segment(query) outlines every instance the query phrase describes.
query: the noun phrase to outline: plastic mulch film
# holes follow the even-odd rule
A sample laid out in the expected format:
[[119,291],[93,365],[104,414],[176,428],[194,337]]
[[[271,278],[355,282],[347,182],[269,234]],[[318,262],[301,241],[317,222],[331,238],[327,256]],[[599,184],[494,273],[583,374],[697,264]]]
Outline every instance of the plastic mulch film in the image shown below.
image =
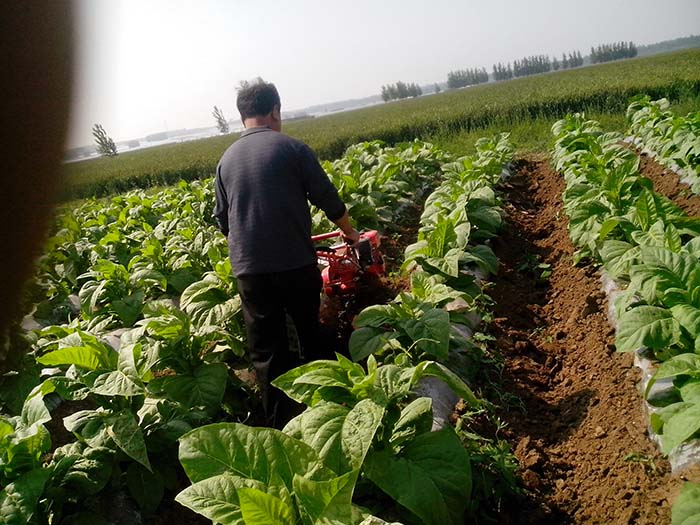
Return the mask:
[[[650,380],[658,367],[658,363],[647,349],[639,348],[634,353],[634,365],[641,370],[641,378],[638,387],[642,396],[642,402],[645,413],[649,416],[659,409],[651,405],[644,396]],[[673,473],[686,469],[693,465],[700,464],[700,438],[684,442],[669,453],[668,458]],[[602,289],[605,293],[608,301],[607,317],[612,327],[617,331],[618,327],[616,311],[614,306],[616,298],[624,291],[617,282],[608,275],[606,270],[599,270]],[[648,399],[661,399],[670,395],[673,388],[673,378],[658,379],[648,392]],[[661,435],[655,433],[649,424],[648,431],[650,439],[660,448],[662,439]]]
[[680,166],[673,160],[660,156],[653,150],[646,146],[640,138],[635,136],[629,136],[622,140],[636,147],[642,153],[647,155],[669,170],[675,173],[680,178],[680,182],[684,184],[692,187],[697,180],[698,175],[690,168],[684,168]]

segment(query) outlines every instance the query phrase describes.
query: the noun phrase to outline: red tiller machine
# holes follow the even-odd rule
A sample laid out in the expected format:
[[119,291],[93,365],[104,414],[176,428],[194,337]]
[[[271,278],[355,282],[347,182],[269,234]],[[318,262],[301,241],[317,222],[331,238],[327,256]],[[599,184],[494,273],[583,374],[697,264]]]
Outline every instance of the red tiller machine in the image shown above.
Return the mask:
[[[353,294],[356,290],[359,279],[364,274],[374,275],[378,277],[384,275],[384,263],[382,255],[379,250],[380,238],[377,231],[371,230],[360,234],[360,241],[354,247],[343,242],[333,246],[316,246],[317,257],[322,267],[323,289],[326,296],[337,296]],[[312,241],[316,243],[325,240],[342,237],[342,233],[338,231],[312,236]]]

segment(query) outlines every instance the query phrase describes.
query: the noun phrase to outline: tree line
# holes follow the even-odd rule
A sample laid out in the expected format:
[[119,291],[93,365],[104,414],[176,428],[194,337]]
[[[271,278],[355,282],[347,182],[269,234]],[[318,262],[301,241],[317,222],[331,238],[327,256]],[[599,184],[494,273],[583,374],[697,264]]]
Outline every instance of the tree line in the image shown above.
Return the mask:
[[591,49],[591,63],[599,63],[628,58],[632,58],[638,55],[638,51],[637,47],[633,42],[619,42],[607,44],[603,44]]
[[384,102],[412,97],[416,97],[422,95],[422,90],[420,86],[414,83],[405,83],[400,81],[393,84],[383,85],[381,88],[381,97]]
[[547,55],[533,55],[514,61],[512,66],[510,62],[505,64],[499,62],[493,65],[493,80],[505,80],[513,78],[547,72],[554,70],[566,69],[576,67],[583,65],[583,57],[579,51],[574,51],[569,53],[563,53],[560,61],[555,57],[551,58]]
[[473,68],[471,69],[467,69],[451,71],[448,74],[447,83],[447,87],[451,89],[484,83],[489,81],[489,76],[485,68]]
[[584,62],[584,59],[579,51],[575,51],[570,53],[562,53],[562,57],[561,61],[557,60],[555,56],[552,61],[552,69],[555,70],[572,68],[582,66]]

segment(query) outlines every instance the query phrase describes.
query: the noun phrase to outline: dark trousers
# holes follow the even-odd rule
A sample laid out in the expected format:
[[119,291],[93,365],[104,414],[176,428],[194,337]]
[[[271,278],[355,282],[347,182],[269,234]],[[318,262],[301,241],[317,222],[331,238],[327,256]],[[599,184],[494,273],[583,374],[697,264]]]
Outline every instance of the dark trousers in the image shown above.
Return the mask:
[[[267,417],[273,413],[276,395],[271,391],[270,381],[303,362],[311,361],[319,357],[318,339],[320,296],[323,281],[316,264],[284,272],[263,274],[243,275],[237,278],[243,313],[247,331],[250,353],[262,395],[263,404]],[[287,314],[292,320],[297,332],[301,348],[302,356],[290,351],[286,320]]]

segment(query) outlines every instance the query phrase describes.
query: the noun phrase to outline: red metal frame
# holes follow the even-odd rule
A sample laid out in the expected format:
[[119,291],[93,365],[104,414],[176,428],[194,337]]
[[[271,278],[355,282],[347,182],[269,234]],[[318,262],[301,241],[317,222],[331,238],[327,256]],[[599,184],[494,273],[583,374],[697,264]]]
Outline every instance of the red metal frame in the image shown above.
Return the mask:
[[[376,230],[360,233],[360,239],[356,246],[353,246],[343,243],[330,247],[317,247],[317,256],[320,264],[324,266],[322,273],[324,293],[329,296],[336,295],[344,295],[352,293],[356,290],[358,281],[363,273],[372,274],[376,276],[384,275],[384,262],[379,248],[380,244],[380,238]],[[312,237],[313,243],[343,236],[341,231],[337,231],[318,235]]]

